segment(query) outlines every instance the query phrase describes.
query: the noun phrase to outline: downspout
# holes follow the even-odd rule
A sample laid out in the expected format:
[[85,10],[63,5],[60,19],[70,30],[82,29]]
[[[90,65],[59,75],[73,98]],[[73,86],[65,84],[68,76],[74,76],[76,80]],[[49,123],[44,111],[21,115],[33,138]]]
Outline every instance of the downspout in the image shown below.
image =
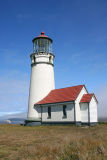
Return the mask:
[[42,112],[43,108],[42,110],[42,105],[40,105],[41,109],[41,125],[42,123]]

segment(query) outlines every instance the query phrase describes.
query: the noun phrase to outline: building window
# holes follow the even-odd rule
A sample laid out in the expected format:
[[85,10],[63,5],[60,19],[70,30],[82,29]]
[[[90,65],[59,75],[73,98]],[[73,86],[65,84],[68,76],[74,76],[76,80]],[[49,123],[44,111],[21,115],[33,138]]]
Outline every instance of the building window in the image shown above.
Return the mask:
[[52,118],[51,117],[51,107],[48,107],[48,119]]
[[67,118],[67,111],[66,110],[67,106],[65,105],[63,105],[63,118]]

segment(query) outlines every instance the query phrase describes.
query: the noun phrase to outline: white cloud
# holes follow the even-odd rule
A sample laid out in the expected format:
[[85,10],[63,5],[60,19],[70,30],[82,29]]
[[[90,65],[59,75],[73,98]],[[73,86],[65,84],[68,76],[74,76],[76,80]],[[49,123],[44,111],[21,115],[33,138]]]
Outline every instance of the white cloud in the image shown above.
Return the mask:
[[4,119],[17,118],[22,118],[26,119],[27,117],[27,112],[21,112],[23,113],[19,112],[3,112],[5,113],[0,113],[0,117],[1,115],[0,120]]
[[15,112],[0,112],[0,116],[13,115],[19,113],[21,113],[21,111],[17,111]]
[[[23,54],[19,54],[20,52],[20,51],[12,49],[0,49],[1,56],[2,61],[1,62],[1,66],[0,70],[1,74],[0,81],[0,116],[2,116],[4,114],[10,113],[14,113],[25,112],[27,109],[28,103],[29,85],[29,79],[30,77],[29,72],[24,71],[24,68],[27,67],[26,63],[25,63],[27,60],[24,56]],[[17,68],[19,69],[16,69]]]
[[28,76],[27,74],[19,71],[11,71],[11,72],[4,75],[0,80],[0,116],[4,114],[11,113],[16,113],[23,112],[27,110],[28,102],[29,87]]

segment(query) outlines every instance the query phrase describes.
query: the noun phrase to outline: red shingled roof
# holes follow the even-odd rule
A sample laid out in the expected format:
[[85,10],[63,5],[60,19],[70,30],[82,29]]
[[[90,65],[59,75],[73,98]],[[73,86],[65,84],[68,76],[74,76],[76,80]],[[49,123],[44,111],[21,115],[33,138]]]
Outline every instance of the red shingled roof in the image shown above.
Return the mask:
[[90,102],[92,97],[93,97],[94,94],[93,93],[91,94],[84,94],[81,99],[80,102],[80,103],[89,102]]
[[52,90],[47,96],[37,103],[34,105],[41,104],[45,104],[58,103],[63,102],[72,101],[76,100],[77,97],[83,87],[86,87],[83,85],[79,85],[77,86],[76,86],[64,88]]

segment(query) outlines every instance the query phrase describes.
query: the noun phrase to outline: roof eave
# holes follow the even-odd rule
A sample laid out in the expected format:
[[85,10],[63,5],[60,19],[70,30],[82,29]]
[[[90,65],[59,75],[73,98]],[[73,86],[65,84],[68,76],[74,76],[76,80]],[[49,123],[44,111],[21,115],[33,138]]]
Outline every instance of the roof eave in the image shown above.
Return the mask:
[[53,105],[54,103],[54,105],[58,104],[69,103],[74,103],[76,101],[74,100],[70,101],[66,101],[62,102],[48,103],[40,104],[35,103],[37,104],[34,104],[34,106],[47,105]]
[[43,36],[45,37],[40,36],[42,37],[37,37],[32,40],[33,44],[35,40],[40,39],[47,39],[51,41],[52,44],[53,40],[51,38],[47,37]]

